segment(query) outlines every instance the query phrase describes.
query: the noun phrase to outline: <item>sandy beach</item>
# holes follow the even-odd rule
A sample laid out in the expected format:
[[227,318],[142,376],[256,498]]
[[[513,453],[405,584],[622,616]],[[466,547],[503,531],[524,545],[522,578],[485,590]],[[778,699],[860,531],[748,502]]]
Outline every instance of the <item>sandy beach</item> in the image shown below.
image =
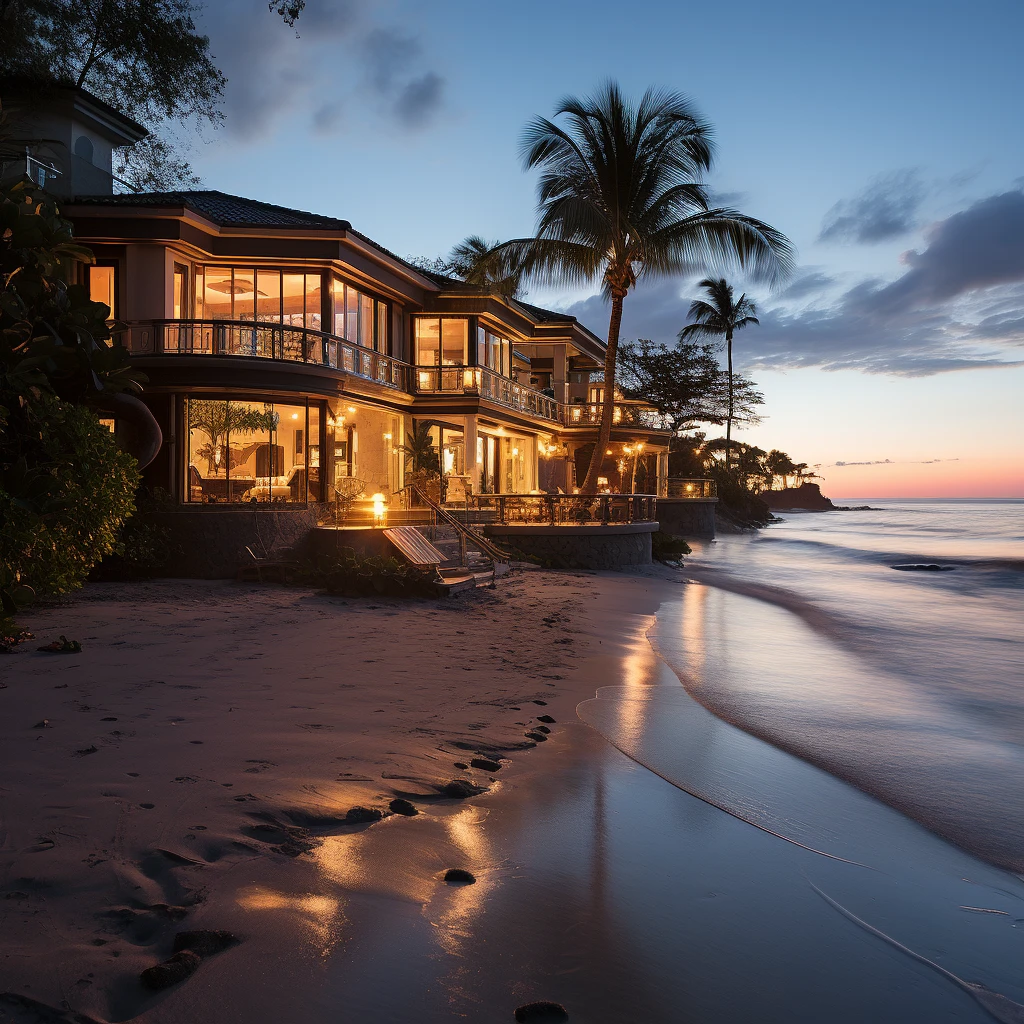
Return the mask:
[[[286,891],[282,878],[302,878],[325,835],[360,836],[371,826],[345,819],[354,806],[388,814],[391,799],[406,799],[427,816],[466,806],[440,792],[452,780],[499,790],[528,755],[548,761],[575,706],[613,673],[620,649],[656,607],[663,580],[525,571],[491,589],[447,602],[352,601],[284,587],[177,581],[93,585],[65,606],[32,611],[24,620],[38,638],[3,661],[0,887],[3,891],[0,988],[101,1020],[134,1019],[166,1001],[170,1020],[181,989],[148,995],[138,973],[170,955],[172,936],[201,920],[204,928],[229,928],[206,908],[218,896],[237,905],[239,878],[263,872]],[[248,941],[220,959],[252,962],[259,914],[234,924]],[[81,655],[48,655],[34,649],[61,634],[81,640]],[[499,772],[459,766],[481,757],[503,764]]]
[[[42,642],[62,633],[82,640],[83,653],[57,657],[23,649],[3,662],[0,926],[0,1022],[137,1021],[147,1022],[512,1021],[516,1007],[541,999],[560,1003],[576,1023],[711,1021],[1021,1021],[1024,1010],[1019,954],[1024,885],[831,775],[717,718],[693,699],[653,646],[707,588],[659,567],[637,575],[522,572],[456,602],[351,601],[273,586],[167,581],[95,586],[67,606],[37,611],[26,620]],[[228,931],[238,942],[202,957],[191,976],[157,993],[144,988],[138,975],[172,955],[176,934]],[[480,794],[457,800],[441,791],[455,779],[480,786]],[[456,766],[482,756],[502,764],[498,772]],[[471,871],[473,884],[445,884],[451,867]],[[352,807],[385,813],[378,821],[348,821]],[[409,800],[419,814],[387,813],[394,799]]]

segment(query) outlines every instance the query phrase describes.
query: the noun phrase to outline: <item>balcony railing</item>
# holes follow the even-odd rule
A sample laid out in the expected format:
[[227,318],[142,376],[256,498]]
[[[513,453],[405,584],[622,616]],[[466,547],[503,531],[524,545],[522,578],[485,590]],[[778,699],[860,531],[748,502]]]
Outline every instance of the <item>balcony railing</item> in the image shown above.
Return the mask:
[[340,337],[306,328],[261,321],[156,320],[130,325],[128,349],[135,355],[199,355],[232,356],[312,364],[339,370],[406,392],[410,390],[410,366],[402,361],[352,343]]
[[476,395],[498,405],[557,423],[560,422],[559,402],[541,392],[506,378],[486,367],[454,366],[415,366],[415,382],[417,394],[457,394]]
[[717,483],[714,479],[702,478],[689,478],[669,477],[667,483],[667,497],[672,498],[704,499],[717,497]]
[[[626,401],[616,401],[613,410],[613,426],[636,426],[647,429],[656,430],[665,429],[659,413],[645,404]],[[596,426],[600,424],[602,409],[602,403],[575,403],[561,406],[562,418],[561,422],[567,427],[577,427]]]
[[597,525],[650,522],[656,521],[657,496],[644,494],[598,494],[594,495],[572,494],[486,494],[469,496],[467,500],[469,508],[493,514],[495,523],[503,525]]

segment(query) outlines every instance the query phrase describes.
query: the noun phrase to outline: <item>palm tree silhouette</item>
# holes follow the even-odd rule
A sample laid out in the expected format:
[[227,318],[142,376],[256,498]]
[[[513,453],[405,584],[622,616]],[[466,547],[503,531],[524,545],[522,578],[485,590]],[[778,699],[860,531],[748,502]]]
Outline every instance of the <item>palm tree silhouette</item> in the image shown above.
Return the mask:
[[604,391],[599,433],[582,491],[593,493],[610,436],[615,401],[615,367],[624,298],[640,278],[689,273],[723,261],[776,281],[790,272],[794,250],[785,236],[769,225],[731,209],[710,209],[704,176],[713,163],[712,131],[681,94],[648,89],[637,104],[625,99],[616,83],[607,81],[592,98],[563,98],[556,111],[566,126],[538,116],[525,129],[520,148],[526,169],[539,168],[538,205],[540,219],[535,238],[508,241],[495,249],[526,277],[574,286],[600,281],[611,305],[604,373]]
[[680,342],[709,337],[724,337],[727,349],[728,371],[728,404],[726,442],[726,470],[731,469],[731,431],[734,415],[733,337],[735,332],[751,324],[758,324],[755,305],[743,294],[735,301],[733,287],[724,279],[705,278],[698,285],[708,293],[708,300],[698,299],[692,302],[688,312],[689,319],[693,321],[679,332]]

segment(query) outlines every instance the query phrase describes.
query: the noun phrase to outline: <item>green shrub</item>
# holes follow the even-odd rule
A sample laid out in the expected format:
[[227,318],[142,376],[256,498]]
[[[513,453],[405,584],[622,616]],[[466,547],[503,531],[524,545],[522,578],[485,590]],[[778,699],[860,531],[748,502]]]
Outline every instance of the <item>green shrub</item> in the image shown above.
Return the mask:
[[655,560],[663,562],[678,561],[683,555],[690,554],[692,550],[686,541],[660,530],[653,533],[651,537],[652,545],[652,556]]
[[134,510],[134,495],[139,477],[136,460],[116,447],[114,437],[87,407],[62,401],[47,392],[39,392],[30,404],[0,393],[0,588],[31,587],[37,595],[51,596],[81,587],[93,566],[116,547],[121,526]]
[[436,596],[435,580],[429,573],[390,556],[360,556],[352,548],[344,548],[339,554],[314,560],[301,565],[290,575],[290,581],[321,587],[329,593],[352,597],[365,596]]

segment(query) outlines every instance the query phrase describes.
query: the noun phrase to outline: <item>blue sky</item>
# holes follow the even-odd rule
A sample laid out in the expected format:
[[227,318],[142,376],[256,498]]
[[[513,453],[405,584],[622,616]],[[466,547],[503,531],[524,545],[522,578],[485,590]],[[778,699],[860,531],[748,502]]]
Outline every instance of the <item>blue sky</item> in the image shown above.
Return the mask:
[[[739,357],[765,390],[767,419],[743,437],[819,465],[834,493],[895,493],[913,477],[929,493],[1024,493],[1024,402],[1024,275],[1024,134],[1020,129],[1024,74],[1018,48],[1024,29],[1024,6],[1018,2],[763,3],[623,5],[602,0],[507,4],[309,1],[294,34],[256,0],[221,0],[209,6],[202,24],[229,79],[225,126],[194,147],[193,163],[209,187],[342,217],[399,254],[435,256],[471,232],[498,239],[527,234],[534,223],[534,179],[520,170],[516,146],[523,123],[567,93],[587,93],[608,76],[635,94],[652,84],[685,92],[716,129],[719,157],[709,182],[728,202],[785,230],[799,248],[800,268],[788,293],[757,294],[764,322],[741,338]],[[694,283],[674,280],[644,287],[627,300],[624,334],[671,342],[682,323]],[[574,310],[598,334],[606,329],[603,304],[583,292],[533,291],[532,300]],[[884,463],[880,469],[834,467],[852,461]]]

